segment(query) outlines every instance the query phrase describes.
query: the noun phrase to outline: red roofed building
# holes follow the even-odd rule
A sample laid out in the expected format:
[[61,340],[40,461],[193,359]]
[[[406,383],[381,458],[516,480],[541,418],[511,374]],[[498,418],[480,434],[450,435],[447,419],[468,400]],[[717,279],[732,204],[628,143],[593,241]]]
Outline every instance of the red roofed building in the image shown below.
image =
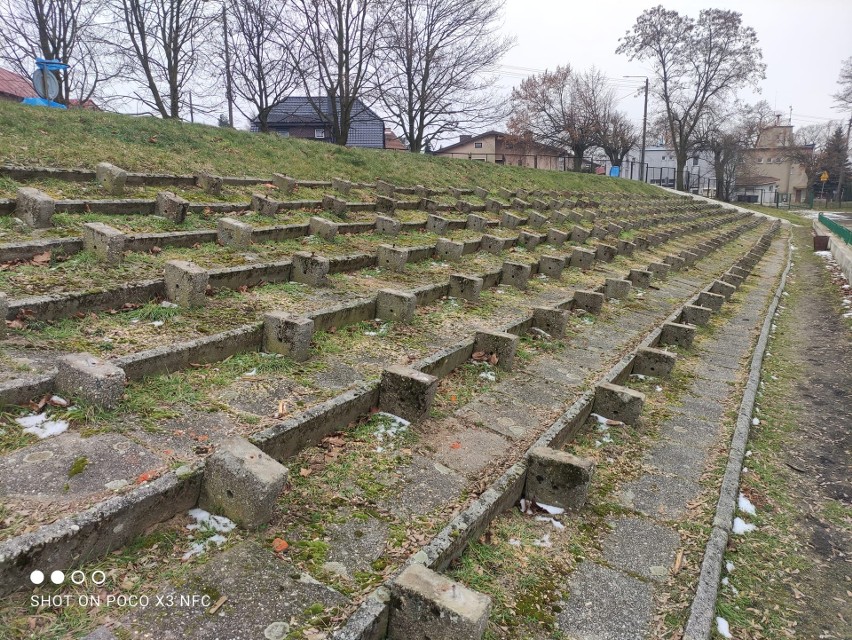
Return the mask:
[[38,97],[29,79],[16,73],[0,68],[0,99],[19,102],[25,98]]

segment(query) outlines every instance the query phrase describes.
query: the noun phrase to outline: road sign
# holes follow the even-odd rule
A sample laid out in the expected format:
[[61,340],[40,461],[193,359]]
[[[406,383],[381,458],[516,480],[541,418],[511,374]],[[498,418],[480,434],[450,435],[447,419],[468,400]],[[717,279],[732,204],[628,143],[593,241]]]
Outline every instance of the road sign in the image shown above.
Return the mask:
[[820,176],[820,181],[823,182],[827,182],[829,179],[829,175],[828,171],[823,171]]

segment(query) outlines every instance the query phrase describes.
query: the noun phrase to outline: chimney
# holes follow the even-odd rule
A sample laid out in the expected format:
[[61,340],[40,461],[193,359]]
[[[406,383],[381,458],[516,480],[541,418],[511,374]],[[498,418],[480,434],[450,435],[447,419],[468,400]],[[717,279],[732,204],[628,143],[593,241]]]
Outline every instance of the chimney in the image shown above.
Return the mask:
[[460,143],[462,143],[470,141],[472,139],[472,135],[460,135]]

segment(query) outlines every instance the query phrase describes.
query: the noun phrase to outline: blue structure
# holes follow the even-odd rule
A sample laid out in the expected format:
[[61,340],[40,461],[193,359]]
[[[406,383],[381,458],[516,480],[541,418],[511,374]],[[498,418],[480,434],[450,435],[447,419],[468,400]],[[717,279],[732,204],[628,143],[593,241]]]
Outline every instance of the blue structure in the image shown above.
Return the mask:
[[31,78],[34,89],[41,96],[37,98],[25,98],[21,103],[33,106],[42,106],[62,109],[66,109],[66,106],[53,101],[59,91],[59,84],[54,72],[68,69],[68,65],[58,60],[47,60],[40,58],[36,58],[36,69]]

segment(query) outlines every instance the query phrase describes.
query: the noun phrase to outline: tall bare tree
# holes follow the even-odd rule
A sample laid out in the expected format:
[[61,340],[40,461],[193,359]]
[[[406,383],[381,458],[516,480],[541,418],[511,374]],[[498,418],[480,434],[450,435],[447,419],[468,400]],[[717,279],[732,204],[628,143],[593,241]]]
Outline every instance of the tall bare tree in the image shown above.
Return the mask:
[[638,144],[640,137],[640,133],[637,127],[623,112],[615,111],[610,111],[598,126],[598,144],[610,160],[613,166],[621,166],[626,156]]
[[77,100],[81,105],[95,96],[102,84],[115,77],[118,70],[115,58],[105,54],[100,22],[104,7],[100,0],[0,0],[0,60],[20,75],[29,76],[34,68],[35,58],[56,59],[71,66],[67,72],[56,72],[60,90],[56,101],[65,105]]
[[141,86],[143,92],[134,94],[136,98],[161,117],[177,119],[187,104],[187,92],[197,82],[202,63],[208,58],[207,53],[209,30],[217,15],[213,6],[203,0],[112,0],[118,22],[113,37],[120,51],[124,53],[130,65],[130,77]]
[[285,0],[230,0],[227,6],[231,28],[229,45],[231,49],[230,61],[234,92],[239,99],[236,103],[241,113],[250,120],[255,118],[260,132],[269,132],[268,119],[272,108],[291,94],[297,84],[295,70],[289,58],[286,42],[281,36],[285,31],[286,17]]
[[500,117],[499,98],[493,90],[495,77],[488,71],[513,45],[513,39],[499,33],[501,13],[506,0],[398,0],[391,9],[379,39],[380,52],[376,89],[383,106],[403,132],[412,152],[419,153],[434,140],[445,134],[483,125]]
[[582,167],[583,154],[598,143],[596,120],[600,119],[593,109],[608,102],[601,94],[607,91],[602,80],[603,76],[594,70],[581,74],[575,74],[569,65],[559,66],[552,72],[548,71],[526,78],[512,91],[511,106],[512,111],[508,123],[509,132],[520,137],[530,134],[535,141],[571,150],[574,157],[574,170],[579,171]]
[[824,124],[807,125],[799,128],[786,140],[786,144],[782,149],[782,156],[801,166],[806,176],[809,189],[813,185],[818,174],[822,171],[825,158],[825,150],[831,134],[832,128],[836,123],[829,122]]
[[300,81],[318,115],[329,119],[334,143],[347,145],[357,102],[366,99],[366,91],[374,79],[379,31],[387,27],[385,19],[390,9],[388,0],[292,0],[288,29],[293,64]]
[[755,84],[765,77],[765,66],[754,29],[743,25],[740,13],[716,9],[701,10],[697,20],[659,6],[642,12],[631,30],[622,38],[616,52],[643,61],[650,61],[655,73],[654,91],[665,115],[677,162],[676,188],[684,190],[684,169],[695,138],[696,130],[706,110],[729,99],[736,89],[749,84]]
[[[849,117],[846,125],[845,148],[848,156],[850,141],[850,137],[852,137],[852,56],[842,62],[840,74],[837,82],[839,86],[838,92],[833,95],[837,109],[849,113]],[[845,163],[841,165],[839,180],[840,188],[837,189],[837,194],[838,202],[840,204],[844,190],[844,173],[846,173]]]

